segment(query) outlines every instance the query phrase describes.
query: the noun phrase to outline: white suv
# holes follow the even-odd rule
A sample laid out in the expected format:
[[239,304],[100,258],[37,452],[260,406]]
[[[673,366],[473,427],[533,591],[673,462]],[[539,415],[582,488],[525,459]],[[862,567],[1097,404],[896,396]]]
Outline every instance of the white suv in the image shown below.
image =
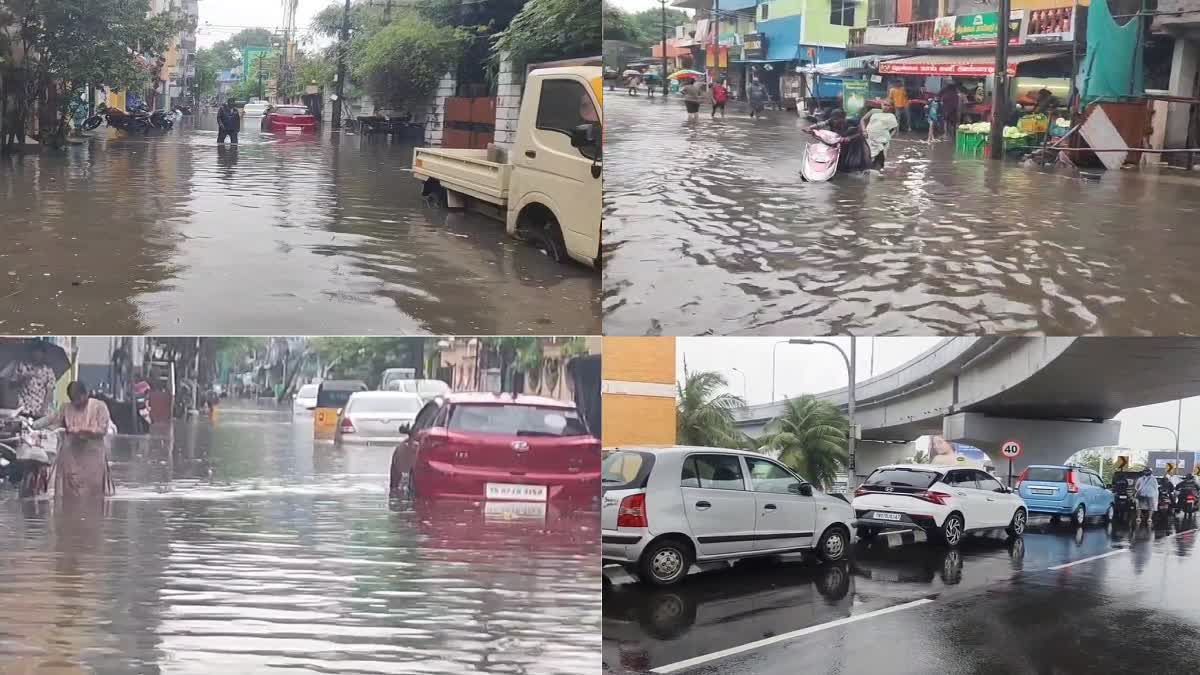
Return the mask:
[[1002,485],[999,480],[978,468],[921,464],[883,466],[873,471],[856,493],[852,504],[856,517],[855,523],[858,539],[869,540],[880,532],[890,530],[924,530],[933,539],[939,540],[950,546],[957,546],[968,531],[1004,528],[1014,537],[1021,536],[1025,530],[1028,512],[1024,500],[1012,490]]
[[645,582],[661,586],[673,585],[686,577],[694,564],[813,550],[827,562],[845,559],[852,543],[852,509],[845,499],[825,494],[775,460],[757,453],[726,448],[683,447],[619,449],[604,460],[602,472],[602,550],[605,564],[618,563]]

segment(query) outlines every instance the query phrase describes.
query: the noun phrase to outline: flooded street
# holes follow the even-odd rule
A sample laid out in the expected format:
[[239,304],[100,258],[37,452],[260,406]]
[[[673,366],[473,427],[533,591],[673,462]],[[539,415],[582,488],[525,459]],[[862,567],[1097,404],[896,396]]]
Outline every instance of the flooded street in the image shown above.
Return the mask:
[[389,504],[386,492],[391,447],[344,448],[312,440],[312,416],[230,402],[215,419],[176,424],[175,430],[146,437],[117,437],[111,456],[118,491],[105,513],[83,517],[17,500],[11,487],[0,491],[0,569],[0,645],[6,672],[191,673],[281,671],[302,673],[594,673],[600,670],[601,576],[595,513],[548,513],[546,522],[484,517],[478,507]]
[[1200,211],[1200,188],[1181,174],[1121,172],[1092,178],[953,157],[953,144],[901,138],[893,144],[883,175],[837,177],[828,184],[804,184],[798,177],[805,136],[796,115],[777,111],[756,122],[732,108],[728,119],[711,121],[705,105],[699,123],[687,124],[680,97],[649,100],[616,92],[606,98],[605,237],[604,321],[607,334],[947,334],[1044,333],[1061,335],[1194,333],[1200,329],[1195,310],[1200,298],[1193,262],[1200,253],[1200,232],[1191,226]]
[[4,223],[0,260],[0,333],[140,334],[147,332],[218,334],[308,333],[313,334],[403,334],[453,332],[479,334],[600,333],[600,275],[582,266],[555,264],[534,247],[505,236],[503,223],[472,213],[449,213],[426,201],[411,174],[412,145],[374,136],[281,136],[259,133],[259,119],[247,118],[239,147],[217,147],[214,117],[187,118],[174,132],[131,136],[101,127],[90,143],[59,153],[47,152],[0,158],[0,222]]

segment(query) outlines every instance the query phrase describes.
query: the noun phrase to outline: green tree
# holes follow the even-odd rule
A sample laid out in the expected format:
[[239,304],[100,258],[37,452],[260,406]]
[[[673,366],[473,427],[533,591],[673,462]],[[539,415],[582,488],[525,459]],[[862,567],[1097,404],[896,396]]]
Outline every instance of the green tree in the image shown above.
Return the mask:
[[495,37],[492,48],[492,64],[497,68],[503,54],[508,54],[518,69],[535,62],[583,57],[598,56],[602,53],[601,39],[602,27],[602,0],[529,0],[508,26]]
[[747,439],[736,427],[733,412],[746,404],[742,398],[726,392],[728,384],[724,376],[714,371],[687,372],[685,367],[685,376],[683,384],[677,384],[677,443],[688,445],[734,448],[744,447]]
[[468,37],[461,29],[436,25],[427,19],[412,13],[406,13],[375,34],[366,45],[355,68],[355,73],[377,104],[385,107],[401,109],[425,99],[434,89],[439,79],[460,57]]
[[774,456],[808,480],[826,489],[832,485],[838,474],[848,466],[848,421],[836,406],[809,395],[787,400],[784,413],[768,422],[764,429],[764,436],[757,441],[760,451]]
[[214,58],[213,62],[218,71],[241,67],[243,50],[248,47],[270,47],[277,41],[277,37],[270,30],[263,28],[249,28],[241,31],[226,39],[216,42],[211,49]]
[[1109,457],[1105,457],[1102,453],[1095,451],[1083,451],[1075,454],[1069,461],[1070,463],[1094,470],[1099,470],[1103,478],[1106,483],[1111,483],[1115,472],[1115,458]]
[[[638,43],[645,47],[660,44],[664,25],[661,9],[652,8],[633,13],[630,17],[631,22],[636,28],[636,33],[639,39]],[[669,8],[666,12],[665,26],[669,37],[674,35],[674,27],[686,24],[689,20],[688,15],[681,10]],[[607,22],[606,24],[606,40],[607,38]]]
[[425,351],[432,339],[420,337],[346,337],[318,338],[311,341],[310,349],[320,357],[326,368],[340,377],[361,378],[373,387],[378,386],[384,369],[395,367],[410,367],[415,369],[418,377],[423,377],[425,370]]
[[634,21],[632,15],[615,6],[606,3],[604,6],[603,35],[604,40],[618,40],[637,44],[641,44],[645,41],[645,37],[641,32],[639,25]]
[[196,73],[193,86],[193,94],[197,97],[209,98],[217,93],[217,81],[219,72],[224,69],[220,67],[218,53],[212,49],[200,48],[195,54]]
[[29,109],[48,92],[54,92],[57,105],[54,125],[49,125],[49,114],[43,119],[42,142],[60,146],[66,138],[70,108],[89,85],[126,89],[144,84],[150,75],[138,60],[138,56],[154,61],[164,53],[170,38],[184,27],[184,21],[173,19],[166,13],[150,16],[149,0],[0,0],[15,22],[9,30],[16,33],[23,57],[18,78],[25,86],[24,96],[19,99],[21,118],[26,120]]

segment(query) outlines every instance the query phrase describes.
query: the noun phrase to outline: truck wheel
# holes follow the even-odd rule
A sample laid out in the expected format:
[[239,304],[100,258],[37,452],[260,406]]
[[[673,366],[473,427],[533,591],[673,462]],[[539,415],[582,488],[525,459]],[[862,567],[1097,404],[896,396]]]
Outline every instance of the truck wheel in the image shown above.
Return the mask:
[[560,226],[555,220],[551,219],[545,224],[542,236],[542,248],[550,258],[559,263],[566,263],[570,260]]
[[431,197],[439,207],[446,208],[448,200],[445,188],[436,179],[427,179],[423,185],[422,197]]

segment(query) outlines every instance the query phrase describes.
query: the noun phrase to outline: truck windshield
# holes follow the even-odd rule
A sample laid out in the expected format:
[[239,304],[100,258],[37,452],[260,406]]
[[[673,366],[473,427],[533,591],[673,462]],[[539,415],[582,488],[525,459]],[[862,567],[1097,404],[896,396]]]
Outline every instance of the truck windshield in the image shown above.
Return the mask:
[[[538,103],[537,122],[537,129],[564,133],[569,140],[577,127],[599,123],[600,117],[595,104],[586,87],[575,79],[546,79],[542,84],[541,95]],[[595,160],[599,155],[599,144],[576,148],[584,157]]]

